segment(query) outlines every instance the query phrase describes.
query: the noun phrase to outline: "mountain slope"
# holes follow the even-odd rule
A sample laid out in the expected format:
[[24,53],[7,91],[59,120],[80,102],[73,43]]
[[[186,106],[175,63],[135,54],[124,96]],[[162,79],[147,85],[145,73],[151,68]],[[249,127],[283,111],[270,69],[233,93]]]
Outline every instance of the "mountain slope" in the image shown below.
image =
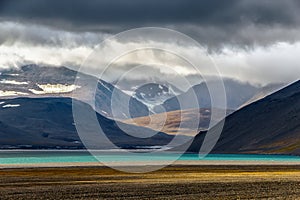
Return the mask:
[[280,83],[275,83],[273,84],[269,84],[261,88],[259,88],[259,91],[250,99],[242,105],[239,107],[241,108],[256,101],[258,101],[258,100],[263,98],[279,90],[286,86],[288,84]]
[[[201,109],[177,110],[163,113],[155,114],[148,116],[141,117],[128,120],[124,120],[123,122],[144,127],[146,127],[169,134],[178,134],[191,136],[195,136],[195,134],[202,130],[207,130],[209,126],[211,118],[211,110],[203,108]],[[195,127],[196,120],[199,120],[198,130]],[[227,113],[229,114],[234,111],[228,110]],[[224,112],[219,112],[220,114]]]
[[[75,128],[72,110],[72,100],[69,98],[18,98],[14,99],[6,99],[0,100],[0,147],[3,148],[65,148],[83,148],[82,144]],[[142,139],[135,138],[122,131],[117,125],[115,121],[104,117],[97,113],[97,117],[101,127],[111,141],[122,148],[133,148],[136,146],[157,146],[168,144],[173,137],[163,133],[159,133],[150,138]],[[154,131],[145,128],[128,125],[124,125],[130,133],[139,134],[146,134],[153,135]],[[77,105],[86,110],[93,112],[95,112],[89,105],[79,101],[75,101]],[[106,144],[99,141],[101,147],[106,148]],[[85,126],[90,127],[89,120],[87,118]]]
[[[132,117],[137,117],[149,115],[149,110],[144,104],[137,100],[132,98],[111,84],[101,80],[98,81],[96,77],[95,77],[74,71],[65,67],[52,67],[33,65],[28,65],[15,69],[7,70],[0,73],[0,98],[25,97],[73,97],[89,104],[93,105],[96,98],[96,111],[107,117],[113,117],[117,119],[124,119]],[[115,105],[118,109],[115,116],[113,116],[111,108],[111,100],[113,91],[115,95]],[[129,109],[131,117],[122,113],[126,113],[127,106],[126,102],[130,102]],[[98,86],[96,91],[96,95],[94,95],[93,83],[98,82]],[[79,85],[74,85],[77,74],[80,78]]]
[[[289,154],[300,155],[300,80],[294,83],[265,98],[251,104],[232,114],[226,118],[225,125],[222,134],[212,152],[215,153],[250,153],[273,154]],[[194,152],[199,150],[204,138],[205,133],[200,133],[195,137],[194,141],[189,150]],[[214,128],[211,130],[213,134]]]
[[[95,99],[95,110],[104,115],[110,118],[119,119],[124,119],[133,118],[150,115],[151,113],[146,105],[134,98],[128,95],[121,90],[113,86],[113,85],[102,80],[99,80],[96,92]],[[82,97],[79,92],[79,96],[74,98],[81,99]]]

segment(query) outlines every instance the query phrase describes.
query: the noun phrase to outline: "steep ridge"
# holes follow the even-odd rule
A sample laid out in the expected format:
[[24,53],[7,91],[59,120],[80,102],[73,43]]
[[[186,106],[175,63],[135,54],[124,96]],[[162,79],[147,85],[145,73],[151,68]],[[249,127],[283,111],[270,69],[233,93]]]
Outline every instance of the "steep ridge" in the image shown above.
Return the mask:
[[[226,118],[225,124],[220,138],[211,153],[248,153],[271,154],[287,154],[300,155],[300,81],[298,81],[276,92],[233,113]],[[193,152],[198,152],[203,142],[204,137],[207,133],[203,132],[196,136],[189,150]],[[211,128],[212,133],[217,129]]]

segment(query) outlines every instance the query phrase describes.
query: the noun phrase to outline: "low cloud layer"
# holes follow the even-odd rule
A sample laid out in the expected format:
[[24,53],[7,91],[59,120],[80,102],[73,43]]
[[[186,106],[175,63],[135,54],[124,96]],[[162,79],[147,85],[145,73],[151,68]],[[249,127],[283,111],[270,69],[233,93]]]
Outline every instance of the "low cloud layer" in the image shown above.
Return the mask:
[[[31,63],[78,68],[101,41],[119,32],[132,28],[147,26],[158,26],[177,30],[188,35],[205,47],[215,61],[224,77],[229,77],[260,84],[265,84],[275,82],[291,82],[299,78],[300,70],[299,66],[300,40],[300,2],[296,0],[283,1],[279,0],[270,1],[266,0],[232,0],[228,1],[208,0],[197,1],[189,0],[182,1],[178,0],[171,1],[163,0],[146,1],[134,0],[130,1],[118,0],[86,1],[66,0],[58,1],[36,0],[21,1],[13,0],[2,0],[0,4],[0,69],[15,67]],[[114,67],[116,73],[112,73],[106,77],[112,81],[136,65],[148,65],[147,73],[139,73],[132,76],[132,78],[143,78],[154,75],[161,77],[168,75],[175,80],[178,75],[196,78],[197,74],[176,58],[171,59],[166,55],[153,52],[141,52],[137,55],[128,57]],[[135,43],[122,43],[115,41],[113,45],[109,47],[99,56],[95,65],[89,67],[87,71],[93,74],[96,68],[102,68],[110,61],[106,59],[111,54],[117,54],[119,50],[124,50]],[[202,53],[184,44],[177,44],[171,41],[161,41],[167,48],[175,49],[183,54],[198,56],[201,64]],[[176,73],[163,69],[162,60],[166,68],[172,66]],[[136,43],[146,43],[151,41],[136,40]]]
[[107,34],[86,32],[80,33],[70,32],[38,25],[28,24],[23,24],[16,22],[0,22],[0,68],[9,68],[14,67],[16,68],[22,65],[34,63],[58,66],[64,65],[78,66],[82,63],[84,58],[88,56],[92,52],[93,48],[107,36]]

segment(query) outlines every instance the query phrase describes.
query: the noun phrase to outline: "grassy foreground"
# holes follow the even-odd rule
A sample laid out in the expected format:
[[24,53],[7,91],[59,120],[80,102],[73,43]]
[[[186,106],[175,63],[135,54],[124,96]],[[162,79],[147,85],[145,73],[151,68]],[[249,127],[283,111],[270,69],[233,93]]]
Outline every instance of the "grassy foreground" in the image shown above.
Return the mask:
[[297,166],[170,166],[159,171],[143,174],[130,174],[121,172],[105,167],[77,167],[55,168],[8,169],[0,169],[0,199],[181,199],[260,199],[300,199],[300,165]]

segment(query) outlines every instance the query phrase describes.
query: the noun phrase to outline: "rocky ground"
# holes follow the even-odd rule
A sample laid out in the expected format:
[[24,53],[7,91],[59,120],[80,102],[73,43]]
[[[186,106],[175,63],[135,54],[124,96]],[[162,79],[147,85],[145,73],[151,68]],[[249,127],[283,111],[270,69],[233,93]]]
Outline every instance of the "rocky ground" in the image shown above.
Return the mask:
[[201,199],[300,199],[300,166],[171,166],[159,171],[143,174],[129,174],[102,167],[60,168],[11,169],[4,169],[0,170],[0,199],[109,199]]

